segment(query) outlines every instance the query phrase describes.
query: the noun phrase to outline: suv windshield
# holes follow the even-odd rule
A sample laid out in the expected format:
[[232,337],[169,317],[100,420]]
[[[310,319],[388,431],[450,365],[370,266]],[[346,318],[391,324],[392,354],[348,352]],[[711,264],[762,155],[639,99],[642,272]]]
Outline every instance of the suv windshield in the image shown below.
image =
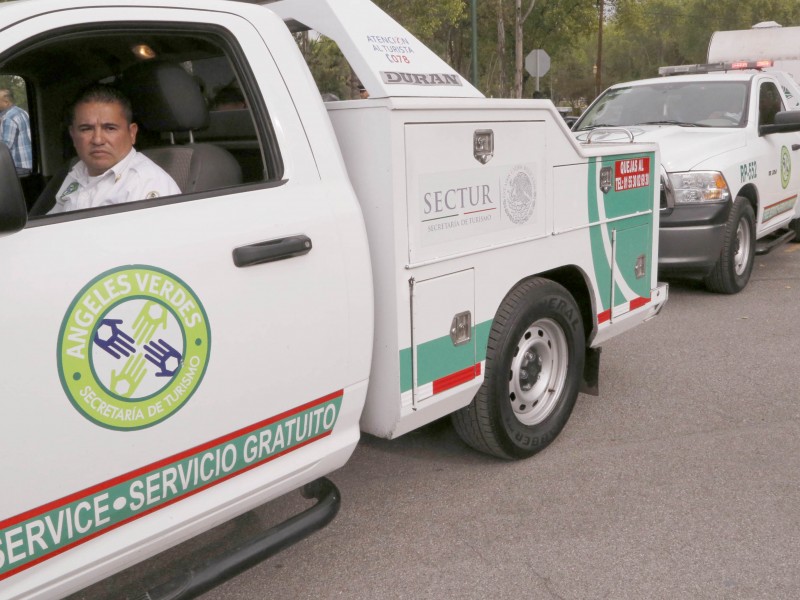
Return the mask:
[[654,124],[671,124],[692,127],[743,127],[746,123],[748,83],[743,81],[731,82],[720,81],[716,82],[702,81],[682,82],[666,82],[615,88],[606,91],[582,117],[572,130],[578,131],[600,127]]

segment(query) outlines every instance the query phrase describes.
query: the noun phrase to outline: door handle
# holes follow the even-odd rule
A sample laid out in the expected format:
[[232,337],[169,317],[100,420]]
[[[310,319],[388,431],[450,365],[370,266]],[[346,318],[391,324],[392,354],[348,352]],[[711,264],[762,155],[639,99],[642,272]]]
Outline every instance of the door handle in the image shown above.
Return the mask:
[[312,248],[312,241],[305,235],[297,235],[284,238],[276,239],[236,248],[233,251],[233,261],[236,267],[245,267],[287,259],[307,254]]
[[795,151],[800,150],[800,144],[793,144],[792,146],[792,150]]

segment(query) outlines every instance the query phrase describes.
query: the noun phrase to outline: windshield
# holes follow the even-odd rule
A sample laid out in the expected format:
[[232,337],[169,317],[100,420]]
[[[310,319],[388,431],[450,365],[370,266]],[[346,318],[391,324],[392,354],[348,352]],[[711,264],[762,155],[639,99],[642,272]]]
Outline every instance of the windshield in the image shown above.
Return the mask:
[[671,124],[689,127],[743,127],[746,123],[748,88],[748,82],[708,81],[676,82],[666,81],[647,85],[620,87],[607,90],[580,119],[573,129],[577,131],[610,126],[627,126],[649,124]]

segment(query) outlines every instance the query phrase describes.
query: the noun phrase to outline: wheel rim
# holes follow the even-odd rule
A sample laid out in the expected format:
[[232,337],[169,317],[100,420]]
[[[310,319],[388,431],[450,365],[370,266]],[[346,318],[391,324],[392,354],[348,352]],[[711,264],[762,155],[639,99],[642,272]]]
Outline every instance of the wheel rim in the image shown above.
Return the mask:
[[562,395],[567,380],[568,362],[568,345],[566,336],[561,326],[551,319],[542,319],[533,323],[524,333],[518,342],[509,375],[509,401],[518,420],[525,425],[534,425],[543,421],[551,414]]
[[736,240],[736,250],[734,256],[734,268],[737,276],[743,275],[746,270],[750,252],[751,238],[750,229],[744,219],[740,219],[737,229]]

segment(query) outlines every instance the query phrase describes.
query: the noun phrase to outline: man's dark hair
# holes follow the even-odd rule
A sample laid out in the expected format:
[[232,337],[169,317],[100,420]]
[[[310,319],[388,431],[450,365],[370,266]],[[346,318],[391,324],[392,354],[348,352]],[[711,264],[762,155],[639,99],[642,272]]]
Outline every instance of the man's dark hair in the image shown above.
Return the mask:
[[72,126],[75,116],[75,110],[78,104],[97,102],[98,103],[117,103],[121,105],[127,124],[131,124],[133,119],[132,106],[130,100],[117,88],[113,86],[102,84],[94,84],[81,91],[70,106],[68,113],[68,123]]

